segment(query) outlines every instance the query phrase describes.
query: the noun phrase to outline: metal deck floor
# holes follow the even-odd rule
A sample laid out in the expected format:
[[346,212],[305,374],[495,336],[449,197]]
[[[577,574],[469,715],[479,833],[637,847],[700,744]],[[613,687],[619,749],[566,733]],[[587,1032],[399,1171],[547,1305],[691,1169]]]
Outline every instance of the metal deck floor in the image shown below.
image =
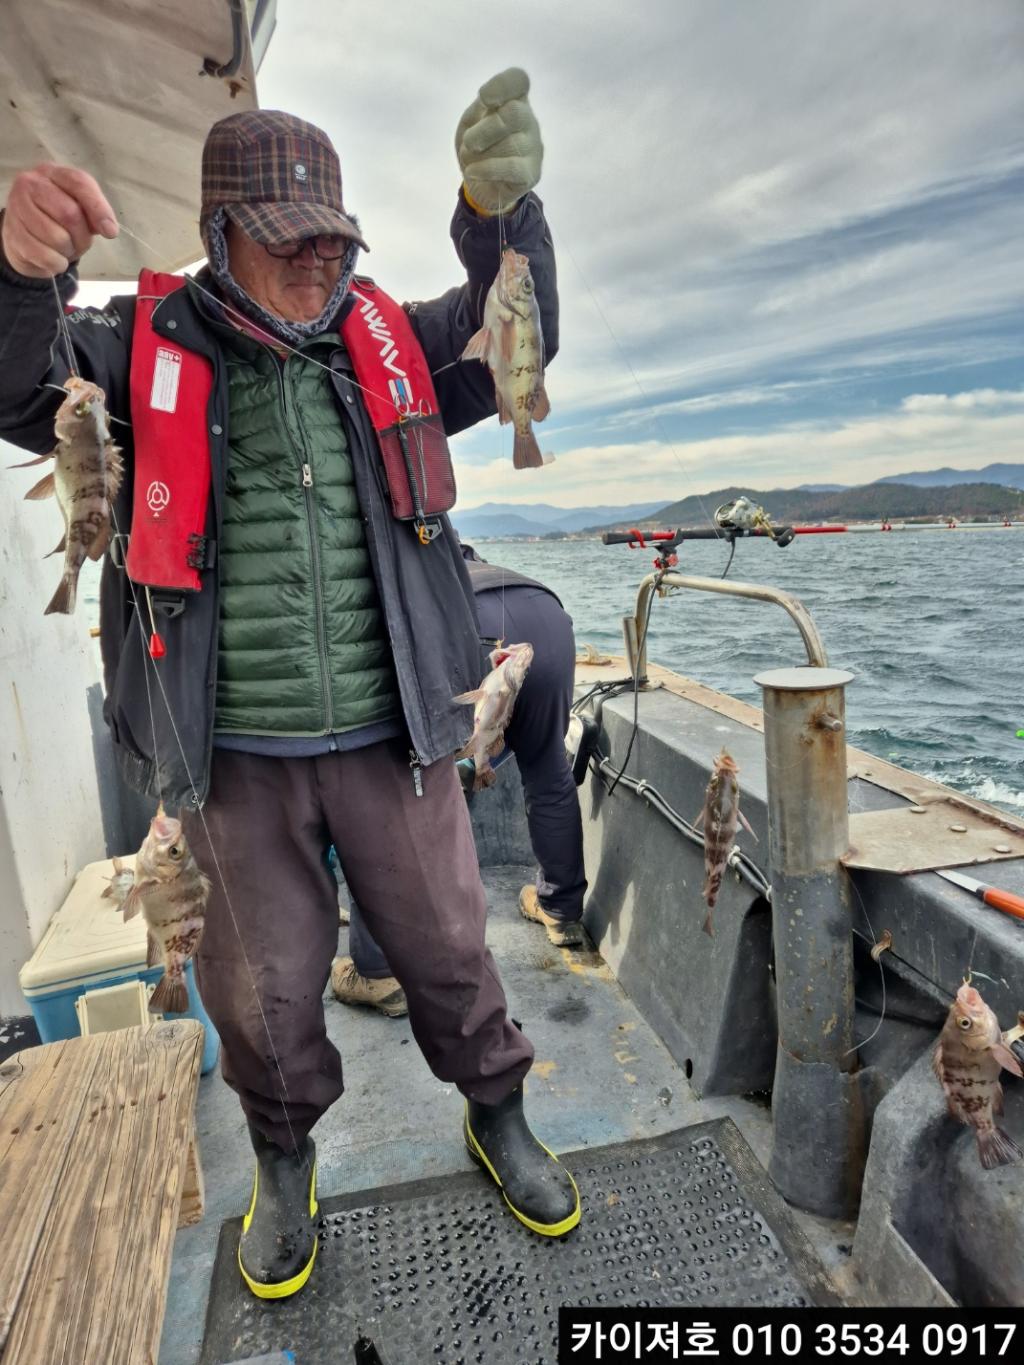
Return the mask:
[[[501,866],[482,869],[489,902],[488,941],[500,967],[511,1010],[536,1045],[536,1061],[527,1081],[527,1111],[537,1136],[559,1153],[655,1136],[718,1117],[731,1116],[762,1164],[770,1153],[770,1115],[766,1105],[742,1098],[695,1100],[684,1074],[596,954],[551,947],[542,928],[524,921],[517,909],[518,889],[533,876],[528,866]],[[317,1125],[318,1187],[321,1198],[473,1169],[460,1137],[461,1101],[457,1091],[433,1078],[412,1039],[407,1020],[390,1020],[372,1011],[342,1007],[330,998],[326,1007],[329,1032],[345,1059],[346,1095]],[[201,1081],[196,1119],[206,1184],[206,1216],[198,1226],[179,1231],[176,1242],[159,1365],[195,1365],[199,1358],[210,1280],[222,1221],[243,1212],[251,1192],[252,1155],[238,1102],[216,1071]],[[800,1215],[798,1224],[839,1284],[853,1228]],[[537,1240],[523,1229],[523,1260],[540,1253]],[[341,952],[348,932],[341,930]]]

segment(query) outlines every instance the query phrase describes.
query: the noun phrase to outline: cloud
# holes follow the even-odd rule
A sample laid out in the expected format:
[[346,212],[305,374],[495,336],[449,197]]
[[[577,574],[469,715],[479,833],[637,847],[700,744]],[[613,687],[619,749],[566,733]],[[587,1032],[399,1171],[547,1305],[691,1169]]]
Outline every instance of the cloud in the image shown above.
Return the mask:
[[[869,464],[986,463],[993,435],[1009,460],[1024,459],[1014,428],[912,426],[911,419],[1010,416],[1020,403],[979,396],[1013,392],[1024,363],[1024,139],[1024,86],[1018,70],[1024,23],[1020,0],[991,0],[965,14],[961,0],[903,0],[900,5],[866,6],[859,0],[782,0],[741,7],[644,0],[641,23],[624,23],[619,2],[591,0],[586,7],[520,0],[510,13],[491,0],[394,0],[385,7],[288,0],[258,81],[263,106],[288,108],[328,129],[340,150],[347,202],[360,214],[373,250],[363,263],[389,291],[406,300],[435,296],[462,278],[447,232],[460,179],[452,140],[457,120],[485,78],[508,64],[526,66],[545,143],[543,196],[559,260],[562,347],[547,380],[553,408],[541,438],[559,462],[531,477],[558,499],[603,500],[638,476],[653,497],[696,470],[713,487],[721,460],[743,481],[853,480],[835,466],[844,439]],[[486,426],[457,443],[466,481],[500,478],[496,429]],[[477,500],[507,492],[489,485]]]
[[901,407],[908,412],[960,412],[983,408],[999,408],[1024,406],[1024,390],[1003,391],[987,388],[953,394],[930,393],[926,394],[911,394],[902,400]]
[[582,446],[560,452],[553,466],[531,471],[512,471],[510,458],[495,458],[470,466],[456,460],[460,506],[469,507],[488,500],[507,502],[546,502],[566,507],[600,501],[671,500],[732,485],[760,490],[821,482],[859,484],[890,475],[943,466],[976,469],[991,462],[1024,462],[1024,412],[1015,392],[1010,411],[993,413],[989,404],[957,405],[952,394],[947,404],[921,408],[900,406],[879,414],[836,423],[786,423],[769,431],[675,442],[661,440]]

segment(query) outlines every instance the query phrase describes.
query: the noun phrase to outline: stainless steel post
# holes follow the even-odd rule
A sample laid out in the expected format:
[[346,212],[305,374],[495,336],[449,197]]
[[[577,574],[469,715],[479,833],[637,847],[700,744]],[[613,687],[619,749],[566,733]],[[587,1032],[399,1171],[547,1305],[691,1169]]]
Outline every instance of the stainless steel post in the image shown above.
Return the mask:
[[830,1217],[851,1217],[859,1202],[865,1155],[865,1131],[856,1068],[852,928],[847,874],[839,861],[849,844],[844,687],[854,676],[842,670],[810,667],[770,670],[754,678],[763,691],[778,1031],[777,1062],[772,1102],[774,1140],[769,1174],[785,1198],[802,1209]]

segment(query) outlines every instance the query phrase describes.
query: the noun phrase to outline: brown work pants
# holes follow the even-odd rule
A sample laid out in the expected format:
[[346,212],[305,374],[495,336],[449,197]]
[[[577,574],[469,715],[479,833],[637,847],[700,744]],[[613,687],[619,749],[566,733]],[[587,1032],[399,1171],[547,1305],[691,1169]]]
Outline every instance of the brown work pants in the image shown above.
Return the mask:
[[478,1102],[498,1103],[523,1079],[533,1060],[532,1044],[509,1019],[501,980],[484,940],[486,905],[468,813],[453,762],[442,760],[422,770],[422,796],[416,794],[406,746],[395,740],[352,751],[305,758],[266,757],[215,749],[211,788],[203,813],[187,817],[186,833],[197,860],[212,884],[196,969],[202,1000],[222,1038],[222,1075],[238,1094],[245,1114],[269,1138],[285,1148],[302,1139],[343,1091],[341,1057],[326,1035],[323,997],[338,939],[338,890],[325,856],[334,843],[347,883],[406,994],[413,1033],[433,1073]]

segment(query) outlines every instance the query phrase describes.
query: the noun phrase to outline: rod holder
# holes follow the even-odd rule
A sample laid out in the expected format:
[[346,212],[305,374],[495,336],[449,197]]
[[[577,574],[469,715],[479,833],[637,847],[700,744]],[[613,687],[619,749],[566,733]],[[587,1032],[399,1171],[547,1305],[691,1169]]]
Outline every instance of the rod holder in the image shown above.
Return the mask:
[[799,1208],[828,1217],[851,1217],[858,1208],[866,1153],[865,1127],[854,1041],[854,989],[852,923],[848,875],[839,860],[849,846],[845,708],[845,688],[854,675],[829,667],[771,669],[754,677],[763,695],[778,1031],[777,1060],[772,1102],[774,1139],[769,1174],[782,1195]]

